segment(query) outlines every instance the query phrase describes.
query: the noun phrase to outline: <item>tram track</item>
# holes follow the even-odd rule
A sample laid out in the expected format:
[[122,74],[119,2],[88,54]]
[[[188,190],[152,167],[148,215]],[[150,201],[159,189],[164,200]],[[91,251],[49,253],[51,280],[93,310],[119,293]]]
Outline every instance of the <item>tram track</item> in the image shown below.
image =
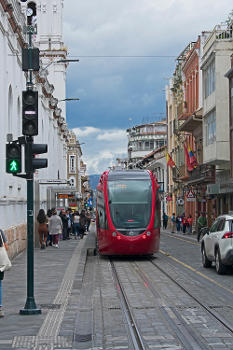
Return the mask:
[[[183,319],[170,307],[166,305],[166,301],[164,300],[161,307],[158,308],[158,312],[160,313],[162,319],[166,322],[167,326],[170,331],[175,333],[179,341],[182,345],[182,349],[204,350],[208,349],[205,343],[201,340],[199,336],[192,331],[187,325]],[[161,296],[156,289],[144,271],[139,267],[137,263],[134,262],[133,267],[135,271],[140,277],[144,284],[151,292],[156,299],[161,298]]]
[[[110,260],[110,262],[115,282],[121,302],[122,312],[124,313],[133,343],[136,349],[157,349],[159,345],[156,340],[150,341],[147,339],[154,336],[148,336],[138,318],[138,310],[146,315],[148,308],[143,305],[140,308],[135,306],[128,294],[126,281],[124,271],[128,270],[138,281],[138,288],[148,296],[148,290],[154,298],[154,307],[151,307],[156,314],[155,319],[159,319],[167,331],[174,339],[173,349],[165,340],[164,349],[200,350],[217,349],[210,339],[210,333],[213,333],[212,337],[216,338],[218,333],[223,335],[223,337],[230,339],[233,333],[233,327],[229,323],[210,307],[206,305],[167,272],[151,259],[148,258],[145,262],[150,262],[162,275],[166,276],[166,284],[168,280],[174,284],[180,289],[180,293],[176,289],[178,294],[186,293],[187,296],[182,304],[176,303],[173,305],[167,298],[166,293],[163,295],[162,289],[156,287],[156,282],[151,277],[152,269],[147,270],[143,262],[137,261],[132,261],[127,264],[122,265],[119,261]],[[188,317],[199,318],[206,318],[207,322],[203,327],[200,321],[197,329],[192,322],[187,322]],[[232,349],[232,345],[226,341],[226,349]],[[204,332],[200,336],[200,329]]]
[[165,275],[174,283],[181,289],[198,304],[204,309],[213,317],[225,327],[229,331],[233,334],[233,327],[222,317],[216,312],[208,306],[204,304],[201,300],[194,295],[186,288],[180,283],[170,275],[160,266],[153,261],[154,260],[149,259],[150,263],[153,265],[160,271]]
[[113,275],[121,305],[122,310],[126,321],[131,339],[133,343],[134,347],[135,350],[144,350],[148,349],[145,344],[141,335],[134,315],[128,299],[123,286],[121,282],[116,269],[114,263],[112,259],[110,259],[110,263],[112,270]]

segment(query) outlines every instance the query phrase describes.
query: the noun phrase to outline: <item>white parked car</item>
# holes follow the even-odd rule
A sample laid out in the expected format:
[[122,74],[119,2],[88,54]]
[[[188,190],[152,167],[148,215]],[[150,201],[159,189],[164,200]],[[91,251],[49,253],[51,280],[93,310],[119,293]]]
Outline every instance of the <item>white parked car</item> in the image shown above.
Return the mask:
[[202,261],[203,267],[210,267],[212,264],[212,262],[215,262],[216,270],[218,274],[222,274],[226,271],[226,266],[233,266],[233,215],[220,215],[214,222],[209,230],[207,230],[201,241],[201,245]]

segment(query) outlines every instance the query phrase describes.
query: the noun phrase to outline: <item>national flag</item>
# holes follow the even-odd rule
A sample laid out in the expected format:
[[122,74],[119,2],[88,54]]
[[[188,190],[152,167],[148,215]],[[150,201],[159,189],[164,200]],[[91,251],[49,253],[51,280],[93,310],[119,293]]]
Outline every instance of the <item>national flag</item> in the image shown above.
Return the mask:
[[188,150],[186,145],[184,142],[184,149],[186,162],[188,171],[193,171],[194,168],[190,161],[190,158]]
[[198,163],[196,158],[190,146],[188,146],[189,157],[190,159],[190,164],[195,168],[197,167]]
[[166,158],[167,162],[167,166],[173,167],[172,168],[176,166],[175,163],[172,158],[167,151]]

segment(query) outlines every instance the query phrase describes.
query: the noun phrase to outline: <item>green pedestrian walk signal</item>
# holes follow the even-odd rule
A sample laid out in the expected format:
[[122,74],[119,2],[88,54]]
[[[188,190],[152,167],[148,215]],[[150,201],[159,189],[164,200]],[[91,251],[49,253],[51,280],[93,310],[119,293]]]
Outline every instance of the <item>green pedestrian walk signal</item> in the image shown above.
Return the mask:
[[9,143],[7,144],[6,145],[6,172],[14,174],[21,173],[21,145],[17,143]]
[[9,167],[9,171],[12,172],[18,172],[19,170],[19,162],[16,160],[14,160],[10,162]]

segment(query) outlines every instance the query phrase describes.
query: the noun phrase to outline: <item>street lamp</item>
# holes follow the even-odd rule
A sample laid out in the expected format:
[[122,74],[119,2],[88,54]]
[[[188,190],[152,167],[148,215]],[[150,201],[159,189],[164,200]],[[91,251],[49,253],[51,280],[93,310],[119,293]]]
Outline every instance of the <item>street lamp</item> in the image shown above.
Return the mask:
[[79,98],[64,98],[66,99],[58,100],[58,102],[69,101],[76,101],[81,99]]
[[42,67],[42,71],[46,70],[48,67],[54,63],[66,63],[75,62],[79,62],[79,59],[61,59],[57,61],[52,61],[43,68]]

